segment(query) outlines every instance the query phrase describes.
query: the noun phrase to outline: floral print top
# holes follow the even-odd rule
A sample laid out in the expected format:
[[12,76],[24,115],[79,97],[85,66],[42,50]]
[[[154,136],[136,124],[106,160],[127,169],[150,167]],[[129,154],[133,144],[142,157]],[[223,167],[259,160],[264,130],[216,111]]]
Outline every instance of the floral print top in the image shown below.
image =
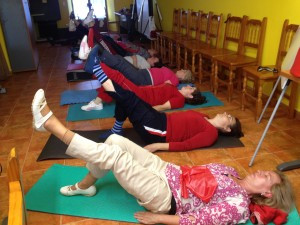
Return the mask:
[[245,190],[240,186],[231,178],[228,175],[239,178],[238,173],[231,167],[220,164],[211,163],[206,165],[207,167],[215,178],[218,184],[218,186],[214,194],[209,203],[205,203],[194,195],[188,190],[188,198],[186,199],[181,196],[180,179],[181,172],[180,167],[169,163],[166,168],[166,175],[171,190],[176,202],[176,213],[180,218],[179,223],[183,225],[196,224],[202,225],[207,224],[211,225],[214,224],[220,225],[225,224],[232,224],[245,223],[250,216],[249,209],[250,200]]

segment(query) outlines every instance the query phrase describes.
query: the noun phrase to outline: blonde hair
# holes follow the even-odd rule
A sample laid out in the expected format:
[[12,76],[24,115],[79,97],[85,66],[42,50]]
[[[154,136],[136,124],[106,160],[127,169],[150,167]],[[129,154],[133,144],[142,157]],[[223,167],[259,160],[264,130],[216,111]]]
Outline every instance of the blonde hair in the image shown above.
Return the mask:
[[294,205],[295,201],[292,186],[286,175],[285,176],[282,172],[276,171],[273,172],[277,173],[281,180],[281,182],[277,184],[274,184],[271,189],[272,195],[271,199],[260,195],[256,195],[252,197],[252,202],[256,203],[254,204],[264,205],[271,206],[269,207],[280,209],[286,212],[290,212]]
[[186,70],[185,72],[185,76],[184,77],[181,81],[181,83],[194,83],[195,80],[193,75],[191,71],[190,70]]

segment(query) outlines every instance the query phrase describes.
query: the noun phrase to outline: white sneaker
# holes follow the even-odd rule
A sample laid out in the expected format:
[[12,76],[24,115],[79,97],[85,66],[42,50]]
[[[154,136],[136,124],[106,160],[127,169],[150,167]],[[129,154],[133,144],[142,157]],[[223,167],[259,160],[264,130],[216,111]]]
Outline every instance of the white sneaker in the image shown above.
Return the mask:
[[89,48],[87,40],[87,35],[85,35],[82,40],[80,46],[79,53],[78,57],[83,60],[86,60],[91,50],[91,48]]
[[44,124],[53,114],[51,110],[47,115],[43,116],[42,117],[41,111],[47,104],[45,97],[44,91],[43,89],[39,89],[36,93],[32,102],[32,106],[31,106],[33,117],[33,127],[38,131],[46,131],[46,129],[44,128]]
[[89,104],[81,107],[82,110],[86,111],[97,110],[101,110],[103,109],[103,105],[102,103],[96,104],[94,104],[96,103],[92,100]]
[[87,15],[87,17],[83,20],[83,24],[86,25],[87,25],[91,22],[94,21],[93,14],[94,10],[92,8]]
[[60,193],[63,195],[68,196],[81,195],[88,196],[90,197],[95,195],[96,193],[96,187],[93,185],[86,189],[81,189],[78,187],[78,183],[76,183],[75,186],[76,190],[72,190],[71,187],[72,185],[62,187],[60,190]]

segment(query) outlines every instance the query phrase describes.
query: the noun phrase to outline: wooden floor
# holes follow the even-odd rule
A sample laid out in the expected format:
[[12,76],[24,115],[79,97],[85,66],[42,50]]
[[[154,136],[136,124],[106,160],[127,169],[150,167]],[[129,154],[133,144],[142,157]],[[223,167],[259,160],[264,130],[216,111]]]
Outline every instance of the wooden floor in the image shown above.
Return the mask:
[[[0,221],[7,215],[8,205],[8,190],[6,180],[6,163],[9,150],[15,146],[20,159],[25,190],[26,193],[53,163],[84,166],[84,161],[74,159],[62,160],[51,160],[35,162],[49,136],[49,133],[40,133],[33,130],[32,126],[31,103],[34,94],[40,87],[45,90],[48,103],[54,114],[70,129],[85,130],[110,129],[114,121],[113,119],[102,119],[74,122],[66,122],[68,106],[59,106],[60,94],[65,90],[69,89],[84,90],[98,87],[98,81],[90,81],[71,83],[66,82],[66,69],[70,59],[70,50],[66,47],[54,47],[47,44],[39,44],[40,65],[38,71],[18,73],[0,84],[7,89],[7,94],[0,94],[0,162],[4,168],[0,180]],[[300,140],[299,135],[300,121],[287,119],[284,109],[280,109],[271,126],[253,167],[249,168],[248,164],[266,124],[266,118],[258,125],[254,120],[254,115],[251,108],[241,111],[240,106],[240,97],[236,92],[232,104],[227,102],[224,93],[220,92],[217,97],[224,102],[224,106],[201,109],[201,111],[211,116],[224,111],[232,114],[241,120],[245,136],[241,139],[246,147],[240,148],[205,150],[198,150],[176,153],[162,152],[157,154],[164,160],[179,164],[195,165],[213,162],[223,163],[235,167],[242,176],[258,169],[263,170],[274,170],[279,163],[290,160],[300,159]],[[94,220],[76,217],[55,215],[28,211],[29,225],[35,225],[48,224],[55,225],[66,224],[79,225],[127,224],[122,222]],[[297,199],[297,208],[300,209],[300,169],[286,172],[293,184]],[[208,88],[204,86],[200,88],[204,91]],[[130,125],[127,121],[124,126],[129,127]],[[81,207],[73,205],[69,207]]]

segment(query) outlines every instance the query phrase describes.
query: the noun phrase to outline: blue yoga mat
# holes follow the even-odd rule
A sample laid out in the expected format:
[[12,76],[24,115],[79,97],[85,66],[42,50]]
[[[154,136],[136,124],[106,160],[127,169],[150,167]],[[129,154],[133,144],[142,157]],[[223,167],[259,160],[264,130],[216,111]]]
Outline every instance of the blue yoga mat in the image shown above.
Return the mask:
[[[29,191],[25,197],[27,210],[30,210],[58,214],[93,218],[130,222],[137,222],[133,215],[138,211],[145,211],[145,209],[138,204],[133,196],[129,194],[120,186],[111,172],[101,179],[96,182],[96,186],[98,191],[96,195],[92,197],[79,196],[67,197],[60,194],[59,191],[60,187],[76,183],[84,177],[87,173],[87,169],[84,167],[66,166],[57,164],[53,164]],[[300,223],[299,214],[295,208],[289,215],[287,225],[299,225]],[[252,225],[249,219],[245,225]]]
[[84,167],[66,166],[57,164],[53,164],[29,191],[25,197],[27,210],[30,210],[58,214],[84,217],[131,222],[137,222],[133,214],[138,211],[145,211],[145,209],[138,204],[133,196],[129,194],[120,186],[111,172],[110,172],[104,177],[96,182],[96,187],[98,191],[96,195],[92,197],[78,196],[67,197],[60,194],[59,189],[63,186],[73,184],[79,181],[87,174],[88,170]]
[[[90,111],[88,112],[81,110],[81,106],[85,104],[78,104],[70,105],[66,121],[73,121],[88,120],[102,118],[111,118],[115,115],[114,114],[115,103],[107,104],[104,103],[103,108],[103,110],[97,111]],[[183,110],[201,108],[215,106],[221,106],[225,105],[210,92],[204,92],[201,94],[207,98],[207,103],[206,103],[199,105],[193,105],[185,104],[183,108],[171,110],[168,111],[180,110]]]
[[68,90],[64,91],[61,95],[60,105],[72,104],[83,103],[87,103],[96,98],[97,94],[96,88],[92,90]]

